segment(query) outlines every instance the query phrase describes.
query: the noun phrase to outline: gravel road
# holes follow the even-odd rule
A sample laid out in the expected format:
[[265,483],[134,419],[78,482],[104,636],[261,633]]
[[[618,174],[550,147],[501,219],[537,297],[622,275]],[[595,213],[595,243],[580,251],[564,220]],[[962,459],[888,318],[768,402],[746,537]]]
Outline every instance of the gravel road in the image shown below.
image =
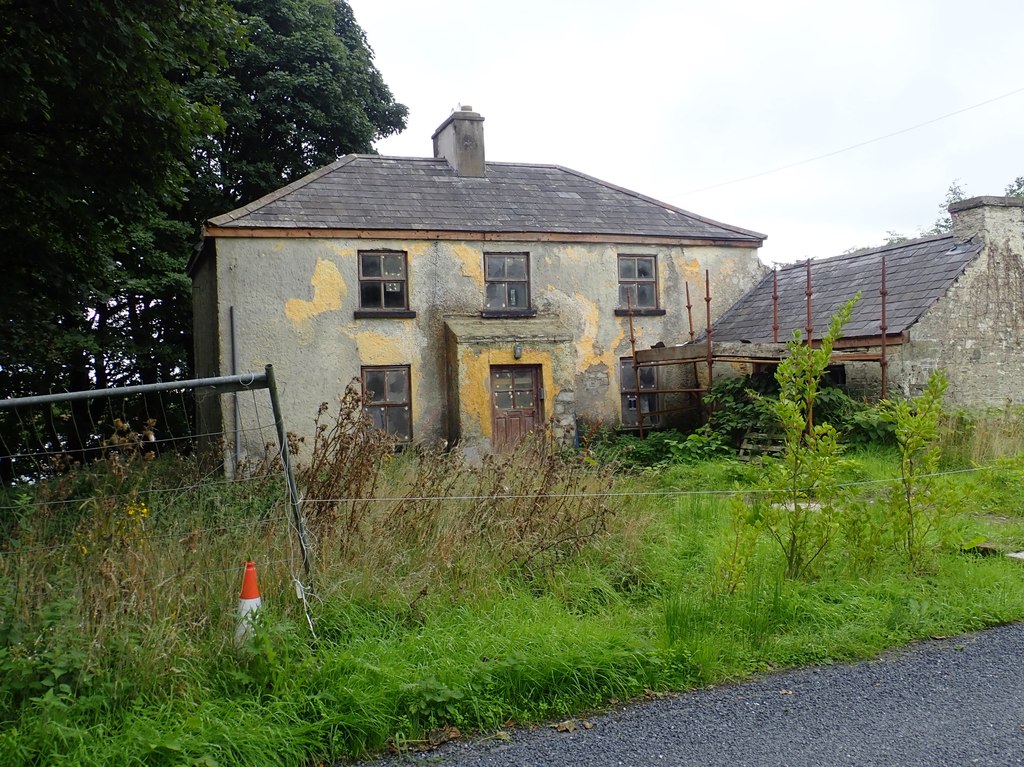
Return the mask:
[[593,727],[562,733],[548,727],[512,731],[510,741],[453,742],[433,752],[389,758],[376,765],[443,765],[447,767],[523,767],[565,765],[604,767],[663,765],[739,766],[746,765],[828,766],[835,765],[1024,765],[1024,625],[1013,625],[955,638],[923,642],[868,662],[805,669],[769,675],[747,682],[632,704],[587,720]]

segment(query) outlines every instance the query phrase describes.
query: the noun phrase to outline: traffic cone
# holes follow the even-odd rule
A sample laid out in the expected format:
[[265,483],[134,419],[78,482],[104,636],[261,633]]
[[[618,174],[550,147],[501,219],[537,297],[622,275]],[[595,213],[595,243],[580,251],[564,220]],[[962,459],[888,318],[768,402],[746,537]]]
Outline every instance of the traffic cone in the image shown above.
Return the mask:
[[256,612],[262,604],[258,586],[256,569],[253,561],[247,561],[246,563],[239,603],[239,618],[235,636],[236,644],[243,644],[251,635],[253,622],[256,616]]

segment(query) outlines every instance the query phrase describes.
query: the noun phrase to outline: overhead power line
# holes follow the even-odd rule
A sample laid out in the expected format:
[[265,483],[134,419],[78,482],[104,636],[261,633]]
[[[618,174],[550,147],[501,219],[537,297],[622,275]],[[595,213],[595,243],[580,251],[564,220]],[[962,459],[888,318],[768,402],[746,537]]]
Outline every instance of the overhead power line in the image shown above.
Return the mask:
[[992,98],[942,115],[914,125],[854,144],[802,160],[741,177],[682,193],[680,196],[685,196],[715,189],[758,178],[824,159],[894,137],[935,123],[949,118],[993,103],[1024,92],[1024,86]]

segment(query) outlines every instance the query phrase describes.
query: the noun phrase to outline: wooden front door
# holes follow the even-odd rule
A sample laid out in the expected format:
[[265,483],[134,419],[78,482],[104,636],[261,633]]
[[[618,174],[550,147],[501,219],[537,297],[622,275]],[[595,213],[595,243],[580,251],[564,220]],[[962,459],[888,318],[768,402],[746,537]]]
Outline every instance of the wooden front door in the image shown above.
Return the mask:
[[542,419],[540,392],[540,367],[527,365],[491,366],[491,388],[493,423],[493,447],[496,452],[511,449],[530,431],[540,427]]

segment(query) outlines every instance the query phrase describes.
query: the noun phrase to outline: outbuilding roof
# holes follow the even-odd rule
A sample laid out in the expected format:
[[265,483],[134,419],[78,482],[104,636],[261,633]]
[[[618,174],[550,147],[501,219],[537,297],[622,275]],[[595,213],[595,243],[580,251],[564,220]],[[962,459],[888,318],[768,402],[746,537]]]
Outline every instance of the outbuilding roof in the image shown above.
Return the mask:
[[[955,242],[952,235],[940,235],[853,253],[832,258],[811,261],[812,320],[816,338],[823,334],[833,314],[860,290],[861,297],[842,335],[847,338],[880,337],[882,257],[885,256],[887,297],[886,304],[887,334],[901,334],[911,327],[949,288],[981,250],[981,242]],[[773,342],[773,275],[769,274],[723,314],[713,327],[714,341]],[[782,267],[777,270],[779,341],[788,341],[798,329],[804,336],[807,322],[806,266],[805,262]]]
[[561,166],[487,162],[485,177],[462,177],[443,159],[385,157],[374,155],[349,155],[244,207],[209,220],[208,226],[224,229],[307,229],[579,234],[644,236],[703,240],[759,246],[766,235],[706,218]]

